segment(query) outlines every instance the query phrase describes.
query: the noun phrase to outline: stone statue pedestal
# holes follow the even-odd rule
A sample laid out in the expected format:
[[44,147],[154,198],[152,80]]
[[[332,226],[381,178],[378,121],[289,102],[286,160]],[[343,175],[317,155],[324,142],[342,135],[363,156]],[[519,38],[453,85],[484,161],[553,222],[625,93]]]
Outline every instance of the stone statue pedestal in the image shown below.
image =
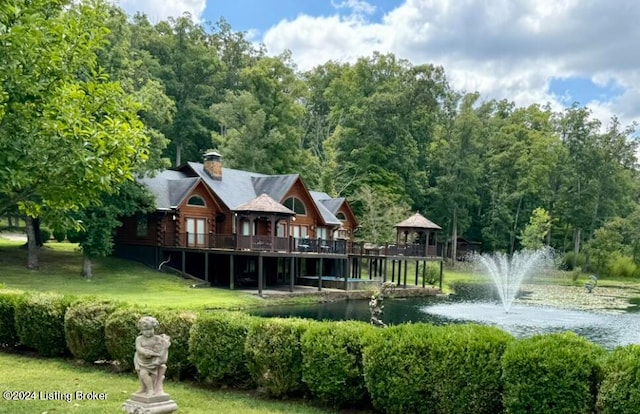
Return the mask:
[[162,394],[150,396],[141,395],[136,393],[131,395],[131,396],[122,406],[123,411],[129,414],[157,414],[172,413],[176,411],[178,407],[175,401],[170,398],[169,394]]

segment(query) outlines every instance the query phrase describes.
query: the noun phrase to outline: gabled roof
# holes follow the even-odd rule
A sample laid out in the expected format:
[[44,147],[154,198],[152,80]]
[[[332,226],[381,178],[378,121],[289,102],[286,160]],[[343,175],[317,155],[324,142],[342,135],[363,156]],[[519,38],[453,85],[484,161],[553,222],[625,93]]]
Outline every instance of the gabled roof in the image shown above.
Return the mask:
[[[290,214],[291,209],[286,209],[280,202],[296,183],[300,179],[302,187],[306,187],[298,174],[274,175],[268,175],[240,170],[226,168],[222,168],[222,179],[214,179],[205,171],[203,163],[189,162],[177,170],[166,170],[151,178],[144,178],[139,180],[142,184],[146,185],[156,197],[156,204],[158,209],[175,209],[198,182],[203,181],[213,194],[231,211],[245,211],[248,206],[252,208],[259,207],[255,203],[265,201],[259,197],[265,194],[274,202],[287,210],[286,214]],[[343,223],[334,215],[346,200],[342,198],[331,198],[327,193],[310,191],[309,193],[313,201],[313,207],[317,210],[325,224],[331,226],[338,226]]]
[[230,210],[255,198],[258,196],[253,185],[252,178],[255,177],[266,176],[262,174],[226,168],[222,168],[222,180],[212,179],[204,169],[203,163],[188,162],[187,166],[203,180]]
[[318,208],[326,224],[339,226],[343,223],[335,216],[338,206],[335,211],[330,210],[325,203],[327,201],[332,201],[329,195],[323,192],[309,191]]
[[296,213],[276,201],[265,193],[264,193],[259,196],[253,199],[248,202],[234,208],[234,211],[239,212],[243,211],[246,212],[255,212],[276,213],[288,215],[295,215]]
[[253,186],[256,194],[267,194],[275,200],[282,200],[285,195],[294,184],[299,177],[299,174],[291,174],[287,175],[259,176],[252,177]]
[[152,177],[139,178],[139,182],[145,185],[155,197],[156,208],[160,210],[168,210],[176,208],[182,202],[186,196],[201,180],[197,177],[188,177],[182,172],[170,170],[165,170]]
[[419,213],[415,213],[415,214],[400,223],[399,223],[394,227],[401,228],[428,229],[442,230],[442,228],[436,224],[432,222],[423,216]]

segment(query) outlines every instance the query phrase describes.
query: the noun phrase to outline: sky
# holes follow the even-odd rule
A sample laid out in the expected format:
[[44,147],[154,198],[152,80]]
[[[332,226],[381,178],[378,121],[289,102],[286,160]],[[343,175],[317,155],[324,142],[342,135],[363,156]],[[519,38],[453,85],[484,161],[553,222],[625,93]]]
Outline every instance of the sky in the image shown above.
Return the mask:
[[562,110],[576,102],[581,106],[588,106],[606,129],[612,116],[617,116],[623,127],[640,120],[640,2],[636,0],[161,0],[119,0],[121,7],[131,14],[142,10],[153,23],[188,11],[197,21],[215,23],[222,17],[237,31],[245,32],[250,40],[265,45],[269,54],[277,55],[288,49],[300,71],[310,69],[329,60],[353,63],[358,57],[369,56],[375,51],[383,53],[391,52],[415,65],[427,63],[442,66],[453,89],[462,92],[480,92],[482,100],[505,99],[519,106],[550,103],[554,110]]

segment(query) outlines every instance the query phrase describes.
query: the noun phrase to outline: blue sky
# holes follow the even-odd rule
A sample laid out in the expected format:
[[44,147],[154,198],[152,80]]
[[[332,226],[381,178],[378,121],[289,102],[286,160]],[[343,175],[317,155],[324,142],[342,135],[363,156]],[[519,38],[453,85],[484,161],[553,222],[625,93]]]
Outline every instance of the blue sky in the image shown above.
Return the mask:
[[390,52],[415,64],[429,63],[443,66],[450,82],[456,90],[467,92],[478,91],[484,99],[508,99],[520,106],[550,103],[556,111],[576,103],[588,106],[605,126],[615,114],[624,125],[640,121],[640,55],[637,51],[640,38],[640,2],[634,0],[600,1],[556,0],[219,0],[115,0],[128,12],[144,11],[153,22],[188,11],[200,22],[216,22],[223,16],[235,30],[246,32],[251,40],[265,45],[270,54],[290,50],[299,70],[306,70],[330,60],[350,62],[374,52]]

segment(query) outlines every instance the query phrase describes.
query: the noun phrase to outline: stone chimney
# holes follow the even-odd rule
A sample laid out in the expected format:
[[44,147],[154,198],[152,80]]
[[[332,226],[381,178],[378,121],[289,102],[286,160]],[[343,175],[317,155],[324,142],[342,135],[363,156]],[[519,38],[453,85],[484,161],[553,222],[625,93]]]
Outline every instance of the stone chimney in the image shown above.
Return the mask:
[[204,154],[204,169],[208,174],[212,178],[216,180],[222,180],[222,156],[218,153],[214,151],[211,151]]

